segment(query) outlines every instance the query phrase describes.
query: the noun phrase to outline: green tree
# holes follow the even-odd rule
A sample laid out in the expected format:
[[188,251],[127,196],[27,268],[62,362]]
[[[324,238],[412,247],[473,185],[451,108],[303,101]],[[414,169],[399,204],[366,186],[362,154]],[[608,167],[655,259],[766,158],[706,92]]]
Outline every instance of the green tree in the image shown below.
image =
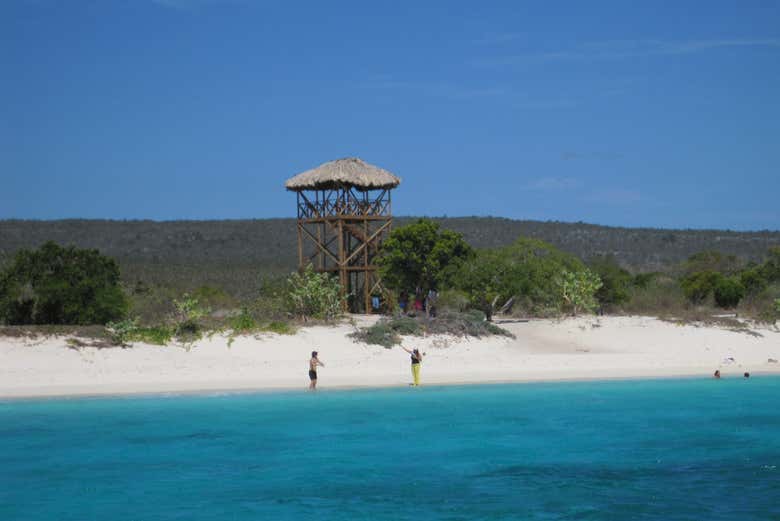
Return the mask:
[[584,264],[575,257],[563,252],[548,244],[535,239],[519,238],[508,247],[479,251],[476,257],[463,262],[452,279],[456,287],[468,295],[471,307],[483,311],[489,318],[493,314],[495,305],[504,303],[513,297],[520,301],[520,307],[531,313],[559,312],[564,305],[561,293],[555,281],[565,270],[577,273],[585,270]]
[[596,257],[592,259],[589,264],[590,269],[598,275],[602,282],[602,285],[596,293],[596,297],[600,305],[605,307],[618,306],[628,301],[630,294],[629,292],[632,284],[632,276],[628,271],[620,267],[613,255]]
[[555,280],[565,270],[577,272],[585,269],[584,264],[574,256],[564,252],[547,243],[536,239],[526,238],[519,238],[512,244],[499,250],[500,257],[507,265],[507,273],[503,280],[507,280],[509,294],[518,297],[522,306],[532,313],[540,313],[559,312],[563,304]]
[[495,306],[497,301],[502,303],[512,296],[513,286],[511,282],[511,273],[510,266],[499,250],[482,250],[473,258],[462,263],[454,277],[454,284],[468,296],[470,307],[483,311],[488,321],[492,321]]
[[722,274],[711,270],[708,270],[700,272],[696,272],[681,278],[680,285],[686,298],[693,304],[701,304],[714,292],[715,288],[724,278]]
[[648,288],[651,282],[652,282],[659,276],[659,272],[650,272],[646,273],[639,273],[633,276],[631,282],[632,286],[637,289],[644,290]]
[[419,288],[424,292],[432,288],[441,289],[448,286],[459,264],[473,256],[473,251],[460,234],[447,230],[441,230],[438,224],[426,219],[420,219],[415,223],[395,229],[384,242],[376,262],[379,267],[382,279],[388,287],[398,290],[412,290]]
[[740,280],[735,277],[723,277],[715,285],[713,289],[713,294],[716,305],[723,308],[733,308],[737,306],[745,294],[745,289]]
[[10,324],[70,324],[74,325],[103,324],[123,318],[128,310],[128,302],[119,284],[120,273],[118,265],[112,258],[102,255],[96,250],[62,247],[52,242],[47,242],[37,250],[20,250],[11,263],[0,275],[0,319]]
[[770,248],[767,254],[767,258],[763,265],[759,268],[763,278],[769,282],[776,282],[780,281],[780,246],[776,246],[771,248]]
[[311,318],[326,320],[332,320],[341,314],[343,301],[341,295],[341,290],[338,280],[326,273],[317,273],[313,269],[309,264],[302,273],[293,273],[288,279],[288,289],[287,296],[290,312],[304,320]]
[[564,270],[555,280],[561,296],[565,305],[576,316],[580,311],[593,312],[597,307],[596,293],[602,285],[599,276],[587,269],[577,271],[572,271]]
[[739,275],[739,280],[745,291],[745,294],[753,296],[758,294],[765,289],[768,283],[763,274],[761,268],[753,267],[742,271]]

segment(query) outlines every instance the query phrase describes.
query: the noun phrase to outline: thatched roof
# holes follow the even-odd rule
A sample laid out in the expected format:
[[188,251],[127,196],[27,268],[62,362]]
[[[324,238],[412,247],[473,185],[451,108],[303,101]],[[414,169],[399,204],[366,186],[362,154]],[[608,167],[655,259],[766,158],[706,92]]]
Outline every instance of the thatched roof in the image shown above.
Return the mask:
[[340,186],[350,186],[362,190],[393,188],[400,184],[401,179],[386,170],[367,163],[358,158],[345,158],[322,164],[316,168],[303,172],[289,179],[285,183],[286,190],[294,191],[324,189]]

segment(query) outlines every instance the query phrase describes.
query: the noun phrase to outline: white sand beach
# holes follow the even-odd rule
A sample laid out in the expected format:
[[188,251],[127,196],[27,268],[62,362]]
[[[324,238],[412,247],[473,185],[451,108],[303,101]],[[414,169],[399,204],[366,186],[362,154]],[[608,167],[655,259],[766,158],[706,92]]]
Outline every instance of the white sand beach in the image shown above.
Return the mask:
[[[346,322],[334,327],[317,326],[301,328],[296,335],[266,335],[237,337],[230,346],[226,336],[216,335],[199,341],[188,350],[179,345],[159,346],[136,344],[128,348],[68,347],[65,337],[0,339],[0,398],[238,390],[303,389],[308,385],[308,357],[316,348],[326,366],[319,371],[319,389],[408,385],[411,379],[409,355],[397,346],[391,349],[354,342],[348,335],[356,327]],[[743,372],[780,374],[780,353],[780,330],[776,327],[751,327],[752,334],[713,327],[682,326],[648,317],[583,317],[560,320],[499,321],[500,325],[515,334],[517,338],[493,337],[482,339],[439,336],[403,338],[405,347],[420,347],[426,354],[422,368],[422,385],[560,380],[692,376],[709,376],[719,368],[724,378],[742,377]],[[353,316],[356,324],[370,323],[376,317]]]

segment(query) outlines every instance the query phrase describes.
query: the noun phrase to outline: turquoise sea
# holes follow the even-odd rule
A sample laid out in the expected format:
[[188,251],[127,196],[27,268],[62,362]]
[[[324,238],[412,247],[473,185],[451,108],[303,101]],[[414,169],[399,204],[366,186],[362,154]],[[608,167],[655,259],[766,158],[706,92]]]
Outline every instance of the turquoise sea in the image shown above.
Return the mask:
[[780,377],[741,379],[696,379],[476,386],[187,396],[0,401],[0,520],[284,520],[288,519],[371,520],[591,519],[598,520],[780,520]]

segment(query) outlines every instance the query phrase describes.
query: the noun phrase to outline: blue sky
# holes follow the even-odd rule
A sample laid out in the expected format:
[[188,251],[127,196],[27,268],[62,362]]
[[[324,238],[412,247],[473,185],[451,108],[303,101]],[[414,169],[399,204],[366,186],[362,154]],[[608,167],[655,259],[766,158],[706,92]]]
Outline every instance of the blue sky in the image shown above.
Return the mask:
[[524,219],[580,221],[623,226],[750,229],[780,229],[780,2],[517,2],[335,2],[218,0],[4,0],[0,8],[0,218],[222,219],[293,216],[294,197],[282,189],[285,178],[332,159],[355,155],[392,171],[404,179],[394,196],[394,212],[400,215],[490,215]]

